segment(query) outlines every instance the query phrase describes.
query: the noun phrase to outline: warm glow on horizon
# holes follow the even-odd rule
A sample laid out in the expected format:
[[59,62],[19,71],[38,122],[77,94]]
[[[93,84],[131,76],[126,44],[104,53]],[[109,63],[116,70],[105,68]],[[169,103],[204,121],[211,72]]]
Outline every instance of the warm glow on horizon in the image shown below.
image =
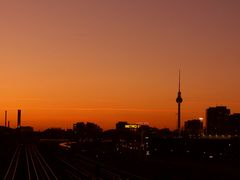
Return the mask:
[[0,3],[0,19],[1,23],[0,34],[1,43],[0,48],[0,110],[0,125],[4,125],[4,111],[8,110],[8,118],[12,127],[16,127],[17,109],[22,109],[22,119],[23,125],[33,126],[35,130],[43,130],[49,127],[71,128],[73,123],[80,121],[96,122],[104,129],[115,128],[115,123],[119,121],[126,121],[130,123],[147,122],[154,127],[175,129],[177,122],[177,105],[176,100],[178,88],[178,71],[181,67],[182,91],[182,126],[185,120],[203,117],[205,122],[205,111],[209,106],[226,105],[234,112],[240,112],[240,86],[238,82],[238,73],[240,65],[240,35],[240,13],[239,9],[240,1],[215,0],[205,1],[194,1],[188,0],[178,1],[156,0],[130,1],[126,0],[120,1],[64,1],[58,0],[33,2],[29,0],[15,1]]

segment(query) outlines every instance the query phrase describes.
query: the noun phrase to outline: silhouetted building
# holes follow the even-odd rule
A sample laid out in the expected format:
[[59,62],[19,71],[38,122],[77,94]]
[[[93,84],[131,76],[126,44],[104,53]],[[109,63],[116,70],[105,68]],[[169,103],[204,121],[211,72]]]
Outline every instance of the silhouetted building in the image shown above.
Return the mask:
[[159,137],[164,138],[168,138],[172,137],[173,134],[172,133],[169,128],[162,128],[164,129],[159,129]]
[[210,134],[225,134],[227,129],[227,122],[230,114],[230,110],[229,108],[228,110],[226,106],[217,106],[215,107],[211,107],[207,109],[206,114],[206,123],[207,133]]
[[17,115],[17,128],[21,128],[21,110],[16,111],[18,112]]
[[34,131],[33,127],[29,126],[22,126],[21,128],[21,132],[33,132]]
[[230,115],[228,119],[227,125],[228,129],[228,134],[235,135],[240,135],[240,113],[236,113],[231,115]]
[[85,126],[84,122],[78,122],[75,124],[73,124],[73,129],[74,133],[80,135],[84,135],[85,131]]
[[192,119],[194,120],[189,120],[184,123],[184,130],[187,134],[194,135],[200,135],[202,133],[203,129],[203,122],[201,120],[197,119]]
[[8,135],[13,133],[13,130],[4,126],[0,126],[0,137],[1,139],[2,135]]
[[126,126],[125,124],[125,129],[132,131],[136,131],[140,129],[139,128],[142,126],[138,124],[127,124]]
[[55,138],[59,139],[59,138],[61,139],[66,137],[66,131],[64,129],[58,128],[49,128],[47,129],[42,132],[42,136],[45,138]]
[[128,123],[124,121],[120,121],[116,123],[116,130],[124,130],[125,129],[125,125],[128,125]]

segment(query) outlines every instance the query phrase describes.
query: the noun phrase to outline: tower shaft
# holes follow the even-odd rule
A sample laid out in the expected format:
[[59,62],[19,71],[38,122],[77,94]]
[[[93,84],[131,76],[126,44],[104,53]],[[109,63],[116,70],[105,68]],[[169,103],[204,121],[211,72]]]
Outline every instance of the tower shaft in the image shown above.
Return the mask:
[[181,105],[182,104],[178,103],[178,114],[177,127],[178,131],[180,131],[181,127]]

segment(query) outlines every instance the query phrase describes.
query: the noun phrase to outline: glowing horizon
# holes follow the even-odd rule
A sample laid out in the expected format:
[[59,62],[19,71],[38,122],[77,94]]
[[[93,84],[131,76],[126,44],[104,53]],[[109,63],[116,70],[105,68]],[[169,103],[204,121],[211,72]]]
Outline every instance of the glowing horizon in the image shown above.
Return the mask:
[[187,120],[205,116],[205,111],[209,106],[226,105],[234,112],[240,112],[240,86],[237,81],[240,55],[240,42],[239,1],[216,0],[193,2],[191,0],[177,1],[152,0],[148,1],[99,1],[95,0],[88,2],[74,0],[70,2],[58,0],[35,2],[29,0],[19,1],[0,2],[1,23],[0,34],[1,41],[0,56],[1,65],[0,70],[0,110],[0,125],[4,125],[4,111],[8,110],[8,118],[14,128],[16,124],[16,109],[22,109],[22,115],[23,125],[33,126],[36,130],[51,127],[71,128],[73,123],[80,121],[88,121],[97,123],[104,129],[114,128],[117,121],[128,121],[132,123],[145,121],[154,127],[175,129],[177,124],[177,106],[176,99],[178,87],[178,71],[181,67],[181,86],[182,96],[184,100],[182,104],[182,123]]

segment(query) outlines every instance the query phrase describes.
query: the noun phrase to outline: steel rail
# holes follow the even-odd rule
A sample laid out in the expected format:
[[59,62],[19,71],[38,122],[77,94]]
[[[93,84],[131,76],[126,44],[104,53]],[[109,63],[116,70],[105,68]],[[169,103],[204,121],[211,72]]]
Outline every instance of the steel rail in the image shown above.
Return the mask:
[[35,163],[33,159],[33,156],[32,151],[30,147],[28,147],[28,152],[32,163],[35,175],[36,175],[36,179],[39,180],[38,172],[37,171]]
[[34,147],[36,154],[38,154],[38,155],[47,168],[55,179],[58,180],[57,176],[55,174],[46,161],[37,148],[38,147]]
[[40,159],[37,153],[36,154],[36,150],[33,150],[33,147],[32,149],[35,157],[42,169],[48,180],[51,180],[48,174],[46,169]]
[[28,179],[31,180],[31,174],[30,169],[29,159],[28,155],[29,157],[28,150],[27,148],[29,148],[25,146],[25,151],[26,159],[28,174]]
[[[13,180],[15,176],[18,165],[19,160],[20,156],[21,148],[23,148],[19,145],[18,145],[15,152],[14,153],[9,166],[7,171],[3,179],[4,180],[8,179],[12,179]],[[10,172],[12,169],[13,171],[13,172],[11,175]]]

